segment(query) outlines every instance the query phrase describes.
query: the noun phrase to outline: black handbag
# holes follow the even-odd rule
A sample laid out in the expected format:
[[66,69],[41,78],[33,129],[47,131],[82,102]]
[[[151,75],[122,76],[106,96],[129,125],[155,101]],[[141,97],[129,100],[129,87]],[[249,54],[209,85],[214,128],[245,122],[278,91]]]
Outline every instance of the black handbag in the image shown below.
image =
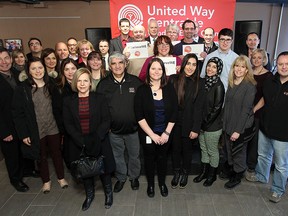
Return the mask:
[[74,178],[79,179],[87,178],[95,176],[104,174],[105,170],[104,165],[104,156],[102,155],[99,157],[87,156],[84,150],[85,146],[84,144],[80,155],[80,159],[72,162],[70,168],[71,174]]

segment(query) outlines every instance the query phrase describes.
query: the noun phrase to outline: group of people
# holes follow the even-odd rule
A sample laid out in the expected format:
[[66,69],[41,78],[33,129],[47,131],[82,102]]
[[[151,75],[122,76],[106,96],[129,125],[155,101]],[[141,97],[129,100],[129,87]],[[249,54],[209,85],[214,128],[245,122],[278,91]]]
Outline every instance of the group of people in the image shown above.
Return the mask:
[[[270,71],[269,60],[266,50],[257,48],[260,40],[255,32],[248,33],[246,52],[239,55],[232,51],[233,31],[227,28],[222,29],[218,35],[219,47],[213,42],[215,30],[209,26],[203,32],[204,39],[198,35],[199,24],[191,20],[186,20],[182,26],[184,38],[178,43],[179,26],[172,24],[166,27],[166,35],[158,36],[158,25],[156,20],[150,20],[148,24],[149,37],[145,38],[145,28],[139,25],[134,27],[130,37],[130,21],[124,18],[119,21],[120,36],[109,41],[106,39],[100,40],[97,52],[91,43],[85,39],[78,41],[72,37],[65,42],[57,42],[55,49],[47,48],[43,49],[41,39],[31,38],[28,43],[31,52],[25,57],[23,51],[17,50],[11,54],[4,48],[0,48],[0,121],[1,147],[11,183],[18,191],[25,192],[30,189],[23,181],[23,168],[29,169],[29,174],[35,174],[38,168],[43,184],[42,191],[46,194],[52,190],[47,158],[47,151],[51,156],[60,187],[64,189],[69,186],[64,177],[64,162],[69,170],[72,161],[78,160],[83,147],[87,155],[97,157],[104,155],[105,173],[99,176],[103,185],[105,196],[105,208],[110,208],[113,203],[113,193],[121,192],[128,177],[132,190],[138,190],[141,167],[140,158],[140,146],[143,150],[144,166],[147,182],[147,195],[151,198],[155,196],[155,173],[157,169],[158,187],[163,198],[169,195],[166,180],[168,151],[171,150],[173,171],[172,188],[185,188],[188,183],[193,150],[193,145],[200,144],[201,152],[201,172],[192,181],[198,183],[204,180],[203,186],[209,187],[216,181],[219,163],[219,144],[223,140],[224,157],[226,161],[218,177],[229,180],[223,185],[227,189],[232,189],[240,184],[244,174],[248,181],[268,183],[273,154],[275,166],[270,201],[279,202],[285,190],[288,174],[287,144],[288,140],[286,124],[288,117],[285,111],[288,104],[288,52],[281,52],[277,58],[277,72],[274,76]],[[148,58],[129,59],[128,42],[148,42]],[[93,201],[95,192],[94,177],[82,179],[86,195],[82,210],[87,210]],[[183,44],[203,44],[205,50],[199,55],[205,60],[200,60],[194,53],[183,55]],[[163,58],[176,57],[176,67],[173,75],[167,76]],[[112,188],[112,174],[118,180]]]

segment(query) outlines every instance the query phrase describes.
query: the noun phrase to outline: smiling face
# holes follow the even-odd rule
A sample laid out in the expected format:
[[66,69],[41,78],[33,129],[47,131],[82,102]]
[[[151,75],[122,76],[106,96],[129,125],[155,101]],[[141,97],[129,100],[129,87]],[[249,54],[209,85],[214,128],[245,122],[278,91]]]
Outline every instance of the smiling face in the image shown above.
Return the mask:
[[75,39],[71,39],[67,41],[67,45],[68,47],[69,53],[74,54],[76,53],[77,41]]
[[23,53],[19,53],[15,59],[16,60],[14,60],[16,64],[20,66],[24,66],[25,64],[25,57]]
[[187,63],[184,68],[185,75],[188,77],[189,77],[195,73],[197,65],[197,62],[195,58],[190,58],[187,62]]
[[109,65],[113,75],[117,77],[121,77],[124,73],[125,67],[126,67],[126,63],[122,59],[118,58],[112,58],[111,61],[110,65]]
[[52,69],[54,70],[56,66],[57,62],[57,61],[56,57],[54,53],[50,53],[47,57],[44,58],[44,62],[47,68]]
[[149,34],[150,36],[154,38],[156,38],[158,35],[158,29],[159,31],[158,25],[156,19],[155,21],[151,21],[149,24],[149,30],[148,28]]
[[216,75],[217,73],[217,67],[216,63],[212,62],[210,62],[207,64],[206,71],[207,76],[211,77],[212,76]]
[[107,54],[109,50],[109,45],[107,41],[101,41],[99,44],[99,49],[102,55],[103,56]]
[[287,80],[288,78],[288,55],[282,55],[278,57],[277,62],[277,70],[280,76],[283,80]]
[[84,96],[88,96],[89,94],[90,89],[91,85],[91,81],[89,75],[87,73],[83,73],[82,76],[81,74],[77,80],[77,86],[78,94]]
[[128,35],[130,30],[130,23],[125,21],[122,21],[119,27],[119,29],[122,35]]
[[251,57],[251,62],[254,67],[258,67],[263,66],[263,62],[264,60],[263,55],[259,52],[255,52]]
[[142,26],[135,26],[133,30],[133,35],[134,41],[139,42],[144,41],[145,39],[145,28]]
[[81,57],[86,59],[90,53],[91,51],[92,53],[92,51],[91,47],[87,44],[83,44],[79,46],[79,52]]
[[190,22],[187,22],[185,25],[183,30],[184,34],[184,38],[187,39],[192,39],[193,35],[195,31],[195,28],[194,23]]
[[253,50],[256,49],[260,42],[259,37],[258,38],[257,34],[252,34],[248,35],[246,42],[246,46],[247,44],[248,48]]
[[68,58],[69,54],[68,48],[66,44],[62,42],[59,42],[56,46],[56,50],[55,50],[60,60],[62,60]]
[[219,39],[219,48],[222,50],[220,51],[227,52],[231,49],[231,46],[233,41],[232,37],[224,35],[221,35]]
[[164,39],[163,39],[161,43],[159,44],[157,44],[157,46],[160,58],[161,57],[167,57],[169,54],[170,49],[170,45],[167,43],[166,43]]
[[43,79],[45,72],[44,65],[39,61],[35,61],[37,62],[32,62],[29,67],[29,72],[32,77],[35,81],[43,80]]
[[204,38],[205,44],[209,45],[213,43],[214,35],[213,29],[209,28],[208,28],[204,30]]
[[89,66],[90,66],[92,70],[99,70],[101,68],[102,64],[102,60],[98,58],[94,57],[93,58],[87,61]]
[[166,34],[171,40],[172,41],[177,41],[179,34],[178,32],[177,34],[177,30],[171,27],[169,27],[166,32]]
[[77,67],[72,63],[71,62],[67,64],[66,63],[64,70],[64,75],[66,79],[69,83],[71,83],[73,78],[74,73],[77,71]]
[[234,77],[237,79],[243,79],[246,75],[248,73],[248,69],[245,64],[244,62],[236,62],[234,66]]
[[9,55],[8,52],[4,51],[2,52],[0,52],[0,71],[5,73],[10,71],[10,70],[12,66],[12,59]]
[[149,70],[149,73],[151,81],[160,81],[162,77],[163,73],[163,71],[160,63],[156,61],[152,63]]

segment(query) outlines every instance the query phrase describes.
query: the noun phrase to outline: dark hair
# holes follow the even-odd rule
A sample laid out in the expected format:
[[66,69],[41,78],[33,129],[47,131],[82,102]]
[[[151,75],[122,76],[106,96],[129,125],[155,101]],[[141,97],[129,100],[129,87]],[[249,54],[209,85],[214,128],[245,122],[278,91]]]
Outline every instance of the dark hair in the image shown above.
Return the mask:
[[154,62],[156,62],[160,63],[160,65],[162,69],[163,73],[162,74],[160,86],[160,88],[163,88],[167,83],[166,71],[165,66],[163,62],[160,58],[152,58],[149,63],[147,68],[146,77],[145,83],[150,86],[151,86],[151,81],[150,74],[149,72],[151,67]]
[[218,35],[218,39],[220,39],[221,36],[228,36],[232,38],[233,40],[233,30],[232,30],[228,28],[225,28],[221,29]]
[[60,67],[60,71],[59,75],[60,73],[59,79],[57,83],[57,84],[60,88],[60,89],[64,88],[66,82],[66,78],[64,74],[64,71],[67,64],[71,63],[76,66],[77,70],[79,67],[78,63],[74,60],[70,58],[65,58],[67,59],[62,60]]
[[163,39],[165,43],[169,44],[169,47],[170,49],[168,54],[171,55],[172,55],[173,51],[173,45],[170,38],[169,37],[165,35],[160,35],[162,36],[158,36],[154,44],[153,52],[156,57],[159,53],[158,49],[158,45],[162,43]]
[[128,22],[130,27],[130,20],[126,18],[121,18],[119,21],[119,26],[121,26],[121,23],[124,22]]
[[90,52],[87,58],[87,68],[90,69],[88,70],[92,72],[92,70],[89,64],[89,60],[95,59],[95,58],[99,60],[101,60],[102,64],[101,68],[100,69],[100,74],[101,78],[106,77],[105,67],[105,63],[100,52],[98,51],[94,51]]
[[0,53],[5,52],[11,57],[11,56],[8,50],[5,48],[1,46],[0,47]]
[[189,60],[189,59],[194,58],[196,61],[197,66],[196,67],[195,71],[189,78],[193,80],[196,84],[196,87],[194,95],[194,99],[196,98],[198,93],[199,79],[199,75],[198,60],[197,56],[193,53],[188,53],[190,54],[185,55],[185,57],[183,58],[180,70],[178,82],[174,84],[175,89],[177,90],[178,102],[179,105],[182,106],[184,105],[184,101],[185,89],[186,79],[185,68]]
[[42,43],[40,39],[35,37],[33,37],[29,39],[28,43],[28,47],[30,47],[30,42],[33,40],[37,40],[40,44],[42,47]]
[[257,36],[259,40],[259,36],[258,33],[254,32],[251,32],[247,34],[246,41],[248,38],[248,36],[253,34],[257,35]]
[[193,23],[194,27],[195,30],[196,27],[195,22],[189,19],[188,19],[184,21],[182,25],[182,30],[184,30],[186,23]]
[[41,59],[44,66],[46,67],[45,60],[45,58],[51,54],[51,53],[55,53],[54,54],[56,58],[56,62],[55,71],[57,71],[58,73],[59,67],[59,58],[54,49],[50,48],[45,48],[41,53]]
[[27,80],[30,86],[36,86],[34,93],[38,90],[38,88],[37,84],[32,77],[29,71],[30,71],[30,67],[32,63],[36,62],[40,62],[43,65],[44,69],[44,75],[43,79],[45,84],[44,87],[44,92],[46,95],[51,94],[52,90],[52,88],[50,84],[50,79],[46,70],[46,68],[44,64],[40,58],[36,57],[32,57],[32,58],[28,60],[27,64],[26,73],[28,78]]
[[72,39],[76,41],[78,40],[74,37],[69,37],[67,40],[67,42]]
[[284,51],[282,52],[277,56],[276,63],[277,63],[280,56],[284,56],[288,55],[288,51]]

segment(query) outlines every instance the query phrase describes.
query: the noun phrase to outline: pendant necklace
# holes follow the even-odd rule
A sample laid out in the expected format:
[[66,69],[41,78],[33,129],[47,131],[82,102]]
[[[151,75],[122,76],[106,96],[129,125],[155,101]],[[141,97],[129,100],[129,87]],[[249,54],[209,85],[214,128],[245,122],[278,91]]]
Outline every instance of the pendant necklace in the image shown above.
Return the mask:
[[158,90],[153,90],[152,88],[152,93],[155,98],[157,95],[157,91],[161,88],[156,89]]

